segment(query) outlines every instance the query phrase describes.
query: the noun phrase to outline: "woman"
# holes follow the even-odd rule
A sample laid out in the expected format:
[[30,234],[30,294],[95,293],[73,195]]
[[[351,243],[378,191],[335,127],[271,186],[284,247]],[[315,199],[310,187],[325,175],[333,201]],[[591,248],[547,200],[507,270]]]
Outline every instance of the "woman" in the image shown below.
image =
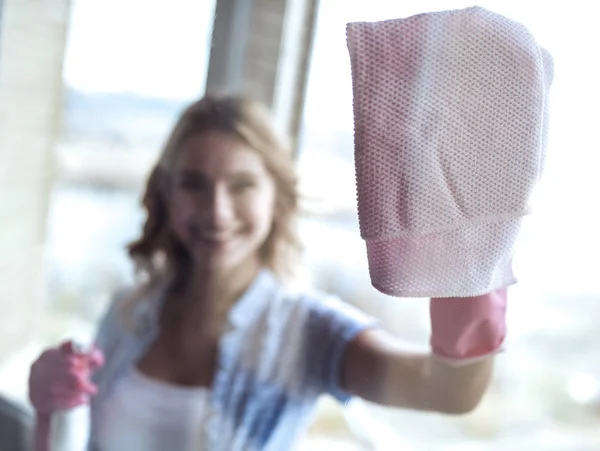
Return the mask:
[[[31,367],[30,398],[38,413],[37,437],[39,450],[45,447],[50,413],[84,403],[91,394],[92,429],[89,450],[287,450],[306,426],[318,395],[328,393],[345,402],[351,395],[389,406],[448,413],[467,413],[479,403],[488,383],[493,362],[488,352],[496,350],[502,337],[475,343],[459,357],[484,356],[473,361],[441,359],[444,343],[431,354],[407,353],[396,338],[379,327],[376,321],[337,299],[319,292],[292,292],[285,283],[297,246],[294,227],[299,202],[291,154],[274,133],[265,110],[251,101],[230,97],[207,97],[190,106],[180,118],[150,176],[143,201],[148,214],[141,238],[128,247],[141,279],[135,290],[117,297],[99,327],[95,350],[89,355],[76,355],[69,344],[45,351]],[[456,330],[466,330],[459,318],[443,332],[450,350]],[[481,297],[477,301],[503,305],[504,292]],[[452,303],[445,301],[442,323],[452,317]]]

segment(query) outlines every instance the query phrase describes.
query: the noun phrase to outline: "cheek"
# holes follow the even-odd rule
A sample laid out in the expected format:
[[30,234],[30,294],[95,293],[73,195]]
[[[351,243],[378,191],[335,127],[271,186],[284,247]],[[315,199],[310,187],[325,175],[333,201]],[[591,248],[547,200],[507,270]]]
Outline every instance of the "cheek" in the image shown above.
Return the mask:
[[257,235],[261,235],[261,238],[266,238],[271,229],[274,216],[274,196],[262,196],[249,203],[246,204],[247,208],[247,218],[251,221],[254,231]]
[[168,218],[171,228],[180,234],[186,230],[189,219],[193,217],[195,210],[194,204],[181,198],[172,198],[169,203],[169,218]]
[[269,204],[263,204],[260,206],[261,210],[260,216],[261,218],[261,228],[265,234],[265,235],[269,233],[271,229],[273,221],[274,215],[274,207],[273,203]]

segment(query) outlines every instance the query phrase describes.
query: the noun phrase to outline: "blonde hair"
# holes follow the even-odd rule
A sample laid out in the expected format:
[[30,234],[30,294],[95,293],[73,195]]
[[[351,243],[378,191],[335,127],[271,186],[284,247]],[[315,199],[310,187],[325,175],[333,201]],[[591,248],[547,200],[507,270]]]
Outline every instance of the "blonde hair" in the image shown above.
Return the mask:
[[172,235],[168,227],[168,205],[166,193],[173,166],[185,141],[194,135],[215,131],[230,134],[241,140],[260,155],[276,186],[276,194],[273,223],[269,235],[259,251],[263,265],[271,270],[280,278],[290,277],[300,246],[294,229],[299,206],[298,186],[291,150],[287,144],[275,131],[266,108],[254,101],[242,97],[226,96],[206,96],[188,107],[179,118],[164,146],[158,161],[148,179],[142,203],[147,215],[141,237],[127,246],[129,254],[135,263],[137,274],[142,278],[144,286],[151,287],[163,281],[167,276],[174,275],[181,271],[186,262],[186,252]]

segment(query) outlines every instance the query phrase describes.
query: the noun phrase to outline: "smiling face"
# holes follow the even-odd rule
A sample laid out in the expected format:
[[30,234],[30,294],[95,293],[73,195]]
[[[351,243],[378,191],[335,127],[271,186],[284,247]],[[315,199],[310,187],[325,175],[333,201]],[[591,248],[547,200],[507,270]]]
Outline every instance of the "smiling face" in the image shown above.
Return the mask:
[[209,95],[191,104],[182,113],[166,141],[156,165],[150,174],[141,203],[147,214],[140,237],[128,245],[128,252],[135,264],[137,273],[145,283],[159,282],[170,273],[187,277],[188,271],[200,265],[208,269],[231,269],[245,262],[255,263],[247,269],[257,269],[257,265],[271,270],[277,277],[286,278],[292,274],[300,249],[295,226],[299,205],[296,174],[290,146],[272,127],[268,109],[259,103],[242,97]]
[[184,246],[191,256],[195,265],[222,270],[229,270],[239,266],[260,264],[259,250],[266,240],[272,228],[276,193],[275,183],[266,168],[259,154],[237,137],[219,131],[210,131],[193,135],[184,142],[173,167],[168,194],[169,216],[169,226],[173,234]]

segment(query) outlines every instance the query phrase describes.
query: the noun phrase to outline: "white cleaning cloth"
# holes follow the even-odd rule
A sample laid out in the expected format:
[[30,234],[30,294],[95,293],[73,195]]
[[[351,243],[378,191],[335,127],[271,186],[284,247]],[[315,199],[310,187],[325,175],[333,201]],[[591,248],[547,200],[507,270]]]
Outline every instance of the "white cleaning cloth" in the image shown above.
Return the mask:
[[527,214],[530,194],[541,173],[545,149],[545,123],[548,90],[552,79],[552,59],[524,26],[479,6],[466,9],[423,14],[403,19],[371,23],[361,22],[347,24],[347,40],[352,68],[355,133],[355,158],[359,220],[362,237],[366,240],[371,280],[374,287],[387,294],[402,297],[440,297],[477,296],[515,283],[511,262],[513,248],[523,216]]

